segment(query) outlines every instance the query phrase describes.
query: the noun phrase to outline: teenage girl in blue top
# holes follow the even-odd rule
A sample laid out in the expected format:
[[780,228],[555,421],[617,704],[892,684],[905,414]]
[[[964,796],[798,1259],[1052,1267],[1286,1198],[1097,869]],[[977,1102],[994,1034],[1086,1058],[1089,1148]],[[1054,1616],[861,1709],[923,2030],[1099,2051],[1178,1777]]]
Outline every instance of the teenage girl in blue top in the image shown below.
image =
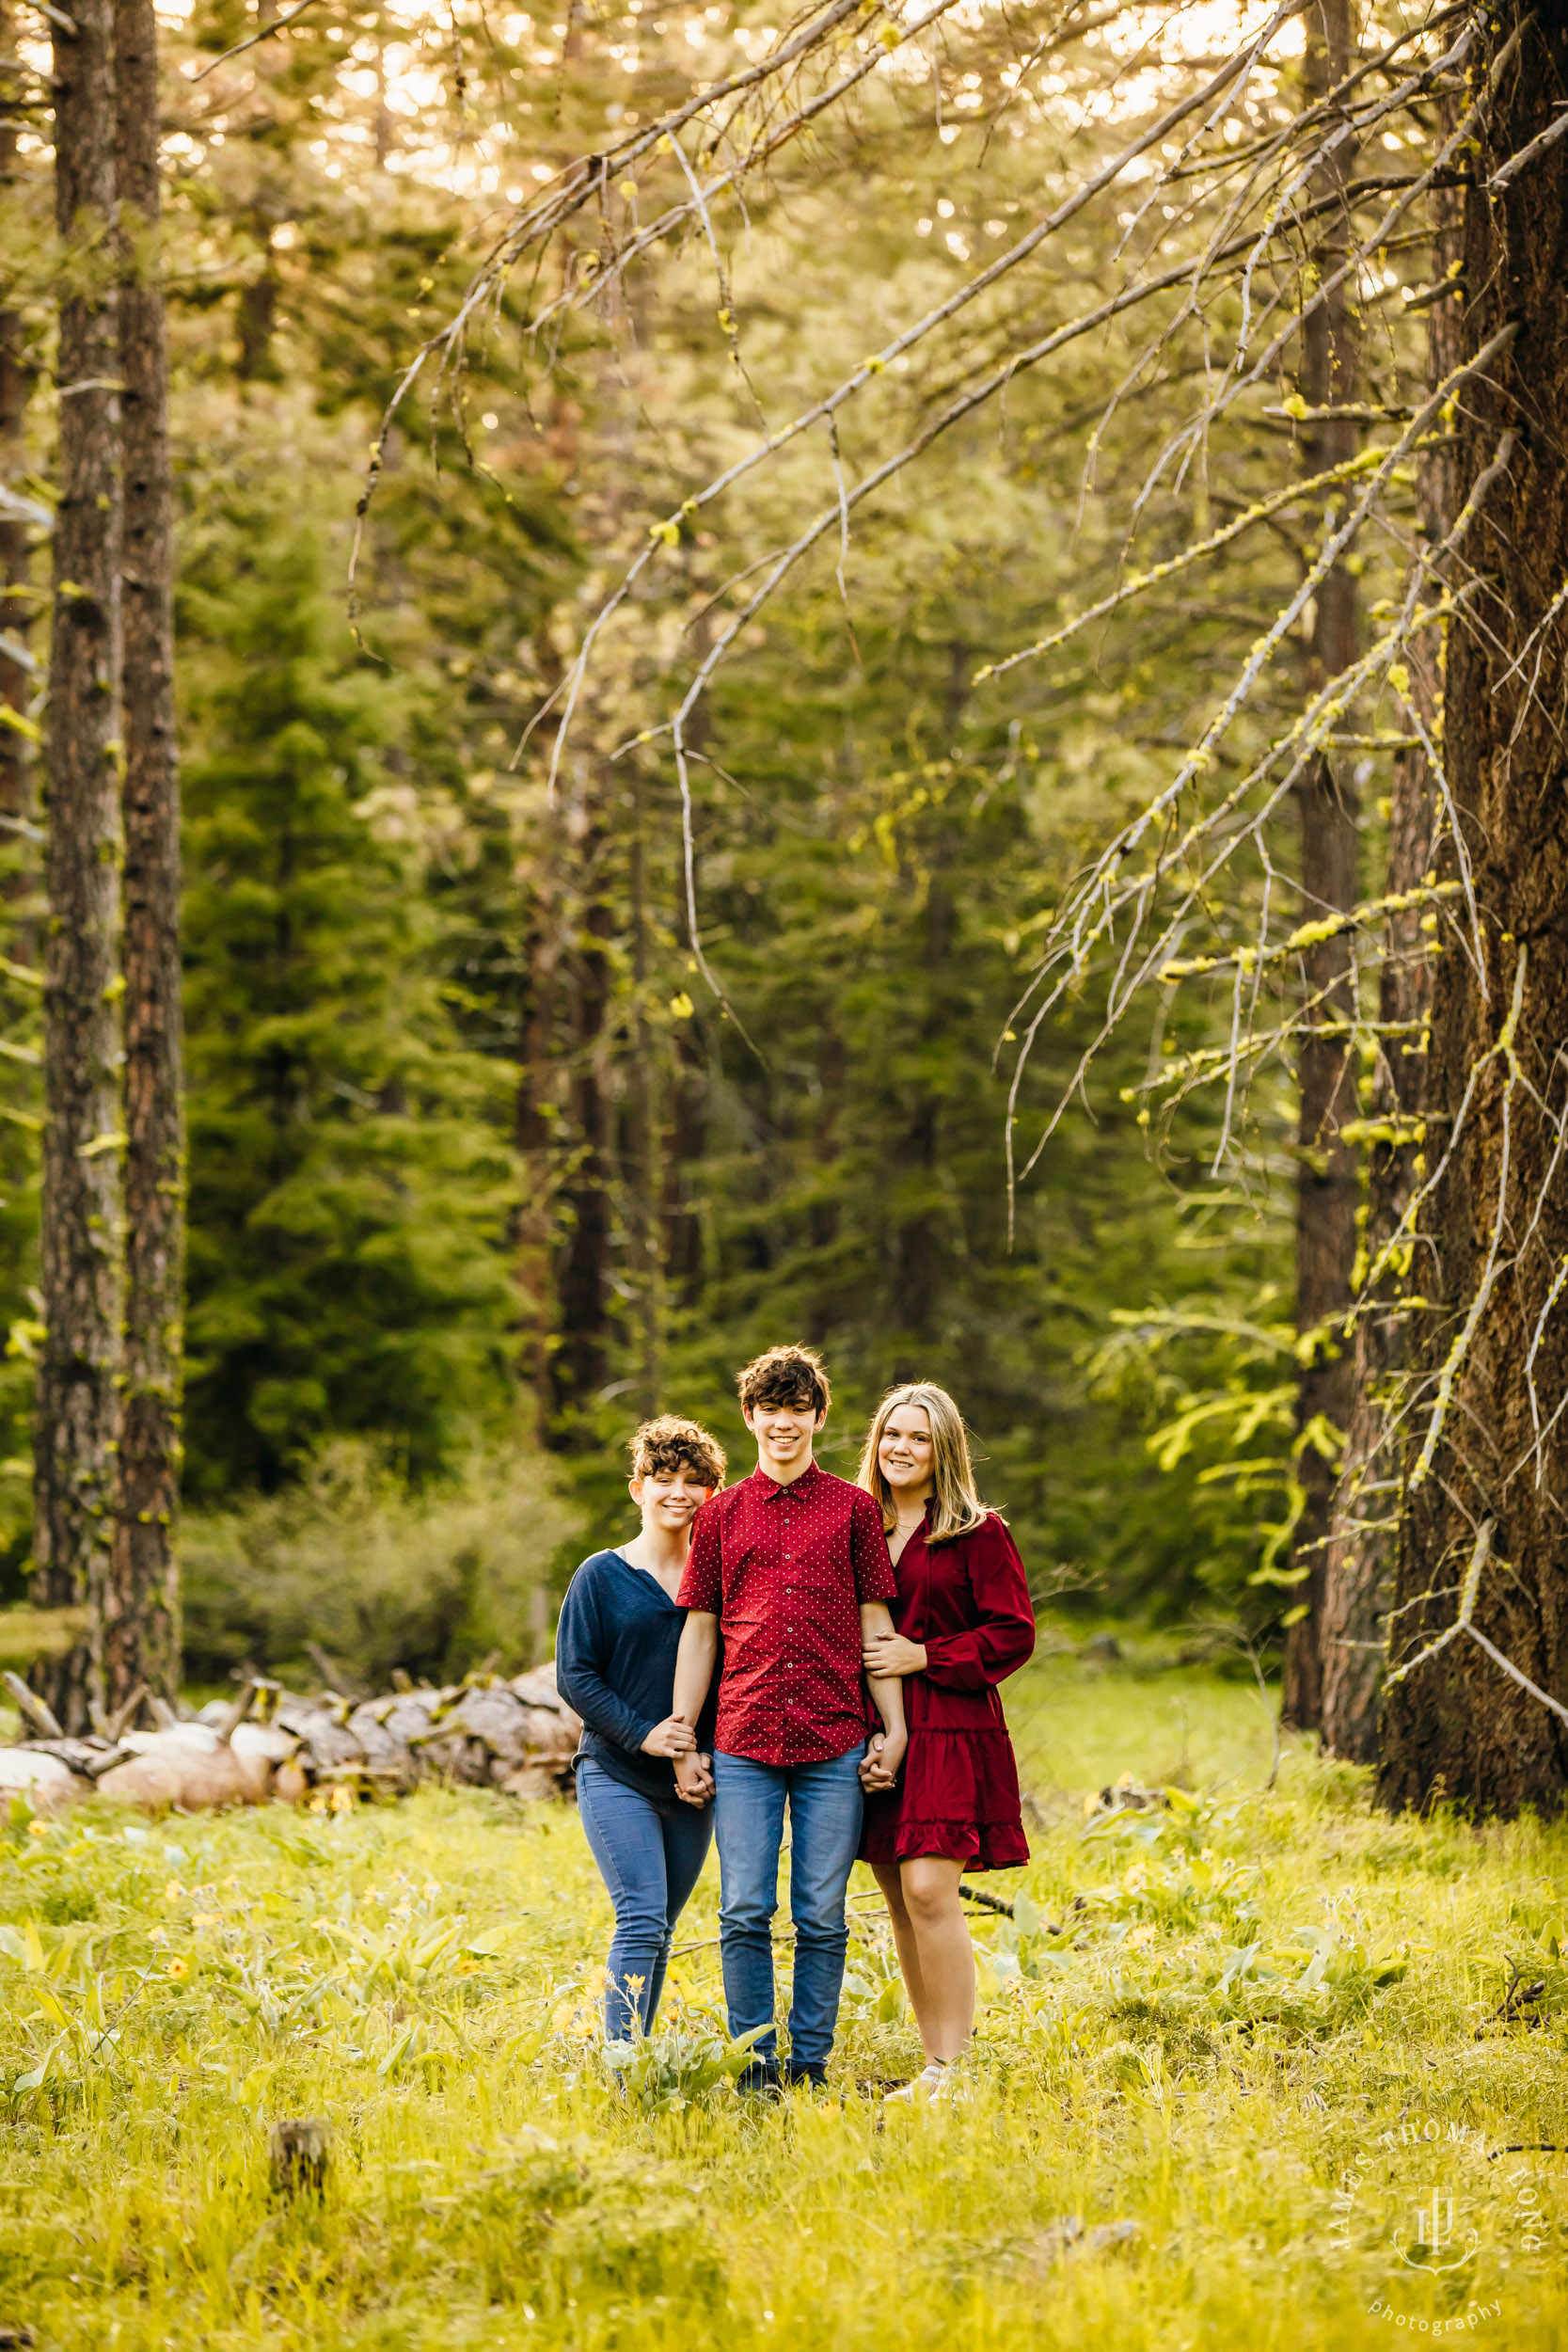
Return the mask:
[[641,1532],[627,1544],[588,1557],[575,1573],[562,1605],[557,1636],[557,1687],[586,1726],[575,1760],[580,1818],[616,1911],[605,2005],[605,2033],[617,2042],[650,2029],[657,2012],[676,1922],[700,1874],[712,1836],[712,1809],[682,1803],[675,1790],[673,1757],[693,1750],[711,1751],[713,1699],[693,1729],[672,1713],[675,1658],[686,1615],[674,1600],[686,1565],[691,1519],[725,1476],[725,1453],[700,1424],[668,1415],[641,1426],[632,1441],[631,1496],[641,1513]]

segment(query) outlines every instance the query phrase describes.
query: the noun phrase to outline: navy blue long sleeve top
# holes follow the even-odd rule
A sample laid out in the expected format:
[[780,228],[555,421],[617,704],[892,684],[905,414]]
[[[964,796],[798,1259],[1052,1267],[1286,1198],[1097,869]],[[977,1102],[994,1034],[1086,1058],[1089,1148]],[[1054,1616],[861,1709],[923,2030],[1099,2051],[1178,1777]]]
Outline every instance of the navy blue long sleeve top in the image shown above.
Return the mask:
[[[613,1778],[661,1802],[676,1801],[673,1761],[642,1752],[641,1740],[672,1712],[675,1659],[687,1613],[674,1605],[653,1576],[635,1567],[618,1550],[607,1549],[586,1559],[576,1571],[562,1603],[557,1632],[556,1677],[558,1689],[585,1724],[575,1763],[590,1757]],[[719,1677],[717,1670],[697,1729],[698,1748],[711,1751]]]

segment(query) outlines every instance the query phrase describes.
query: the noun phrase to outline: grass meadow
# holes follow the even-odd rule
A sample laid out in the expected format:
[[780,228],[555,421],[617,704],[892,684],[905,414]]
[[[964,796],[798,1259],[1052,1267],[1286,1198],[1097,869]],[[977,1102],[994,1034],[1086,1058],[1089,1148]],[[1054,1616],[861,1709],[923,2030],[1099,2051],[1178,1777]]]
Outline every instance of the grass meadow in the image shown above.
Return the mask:
[[[1287,1743],[1272,1790],[1269,1716],[1247,1683],[1134,1656],[1103,1669],[1053,1655],[1010,1685],[1035,1861],[991,1883],[1017,1913],[978,1918],[983,2009],[961,2106],[925,2114],[887,2110],[882,2092],[918,2062],[879,1906],[862,1872],[832,2101],[738,2102],[723,2071],[713,1863],[687,1917],[668,2026],[640,2057],[629,2091],[602,2059],[593,2024],[610,1914],[572,1810],[439,1791],[373,1809],[140,1820],[94,1805],[50,1826],[15,1814],[0,1851],[1,2323],[49,2347],[625,2347],[1069,2346],[1357,2347],[1420,2334],[1518,2347],[1567,2344],[1568,2099],[1568,1833],[1528,1821],[1478,1832],[1450,1817],[1388,1820],[1369,1808],[1362,1777]],[[267,2128],[279,2115],[326,2118],[335,2152],[324,2196],[278,2201],[268,2179]],[[1167,1810],[1088,1814],[1093,1790],[1124,1775],[1176,1791]]]

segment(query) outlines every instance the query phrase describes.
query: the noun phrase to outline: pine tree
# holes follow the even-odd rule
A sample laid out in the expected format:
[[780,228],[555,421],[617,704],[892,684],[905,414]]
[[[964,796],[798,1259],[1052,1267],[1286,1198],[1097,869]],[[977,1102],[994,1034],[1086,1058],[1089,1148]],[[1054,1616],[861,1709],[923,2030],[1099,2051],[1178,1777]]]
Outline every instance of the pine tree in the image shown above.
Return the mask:
[[278,1482],[329,1431],[375,1435],[411,1475],[428,1474],[510,1407],[503,1234],[512,1199],[511,1157],[485,1117],[487,1069],[460,1047],[441,998],[441,926],[421,885],[417,842],[398,839],[412,795],[389,772],[407,717],[400,691],[356,651],[323,583],[320,544],[276,496],[236,497],[182,592],[192,677],[187,807],[187,1009],[191,1077],[190,1451],[193,1492]]
[[37,1391],[34,1548],[45,1603],[86,1608],[88,1627],[77,1647],[42,1670],[55,1713],[68,1730],[84,1728],[102,1692],[101,1610],[113,1544],[122,1338],[119,905],[118,675],[120,526],[115,317],[104,250],[114,212],[113,14],[110,0],[90,0],[55,28],[56,222],[69,254],[59,316],[59,506],[55,532],[48,747],[47,938],[43,1046],[46,1089],[42,1215],[42,1346]]
[[160,209],[158,34],[151,0],[116,0],[117,191],[123,274],[118,298],[122,398],[124,536],[121,682],[124,744],[124,890],[126,1360],[114,1565],[104,1601],[104,1705],[118,1710],[144,1684],[172,1699],[179,1680],[178,1575],[174,1545],[182,1410],[185,1169],[180,908],[180,798],[173,675],[173,500],[164,292],[154,274]]

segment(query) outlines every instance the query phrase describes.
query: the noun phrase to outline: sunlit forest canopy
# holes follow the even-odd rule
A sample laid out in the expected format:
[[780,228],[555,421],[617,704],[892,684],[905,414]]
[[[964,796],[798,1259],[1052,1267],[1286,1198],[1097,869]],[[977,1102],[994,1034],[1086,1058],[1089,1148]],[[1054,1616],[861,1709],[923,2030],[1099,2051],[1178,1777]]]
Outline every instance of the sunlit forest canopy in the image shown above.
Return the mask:
[[[176,459],[190,1197],[184,1498],[199,1518],[290,1489],[346,1440],[419,1490],[494,1450],[538,1444],[595,1530],[618,1511],[625,1437],[656,1404],[698,1412],[736,1440],[733,1366],[781,1335],[822,1345],[839,1386],[828,1453],[843,1468],[881,1387],[920,1374],[953,1387],[1040,1588],[1278,1632],[1299,1614],[1348,1420],[1350,1271],[1386,1275],[1404,1226],[1366,1230],[1365,1153],[1413,1149],[1384,1082],[1428,1016],[1386,1002],[1390,974],[1480,931],[1468,868],[1427,851],[1398,888],[1400,766],[1441,737],[1419,649],[1465,603],[1464,501],[1433,531],[1430,475],[1509,336],[1442,358],[1466,288],[1447,236],[1506,56],[1465,7],[853,5],[766,8],[356,9],[310,0],[290,10],[163,10],[162,231]],[[40,23],[22,8],[13,42],[24,109],[7,169],[25,483],[45,493],[60,406],[49,374],[55,286]],[[38,1338],[35,1008],[18,994],[6,1133],[7,1410],[21,1463]],[[40,914],[35,847],[24,829],[8,853],[18,961]],[[25,1476],[6,1486],[14,1566],[29,1549]],[[1319,1209],[1345,1266],[1312,1292]]]

